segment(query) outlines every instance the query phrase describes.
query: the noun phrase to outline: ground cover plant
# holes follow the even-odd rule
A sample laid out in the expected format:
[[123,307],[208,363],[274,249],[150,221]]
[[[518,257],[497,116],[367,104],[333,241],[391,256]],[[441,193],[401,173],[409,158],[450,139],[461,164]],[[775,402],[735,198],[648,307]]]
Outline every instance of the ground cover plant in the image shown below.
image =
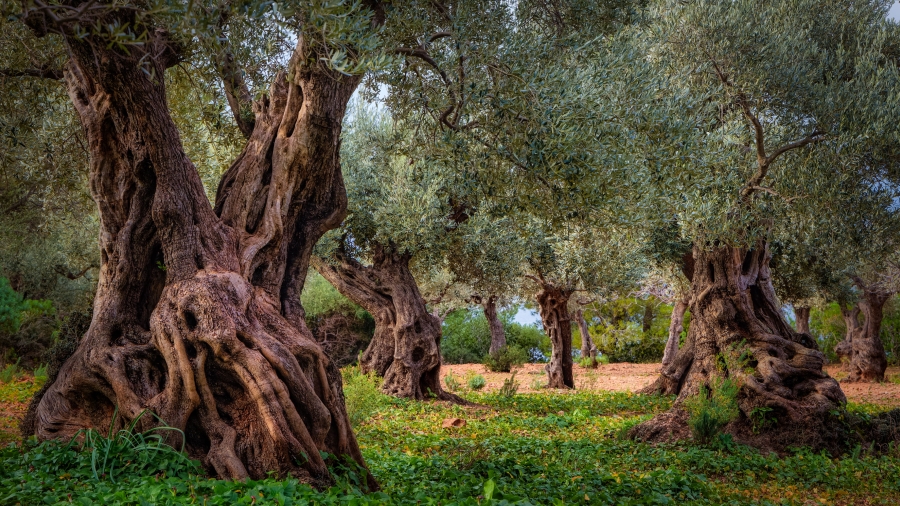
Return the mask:
[[[623,437],[630,427],[668,409],[673,398],[617,392],[592,391],[504,395],[499,392],[463,392],[465,398],[483,407],[469,407],[440,402],[399,399],[382,395],[377,381],[353,368],[343,369],[350,418],[356,428],[363,453],[382,490],[363,494],[355,467],[333,462],[335,484],[317,491],[292,479],[281,480],[274,476],[245,482],[208,479],[199,466],[169,447],[147,439],[142,448],[124,443],[109,455],[98,454],[95,448],[105,448],[101,439],[84,449],[77,443],[58,442],[11,444],[0,451],[0,504],[291,504],[440,504],[445,505],[568,504],[895,504],[900,496],[900,452],[875,455],[860,447],[839,459],[801,449],[780,457],[720,439],[708,445],[688,441],[650,446]],[[29,376],[19,381],[0,385],[0,400],[26,400],[38,387]],[[884,409],[872,404],[849,406],[857,412],[873,413]],[[449,417],[467,421],[463,427],[442,428],[442,422]],[[135,437],[119,435],[119,442]]]

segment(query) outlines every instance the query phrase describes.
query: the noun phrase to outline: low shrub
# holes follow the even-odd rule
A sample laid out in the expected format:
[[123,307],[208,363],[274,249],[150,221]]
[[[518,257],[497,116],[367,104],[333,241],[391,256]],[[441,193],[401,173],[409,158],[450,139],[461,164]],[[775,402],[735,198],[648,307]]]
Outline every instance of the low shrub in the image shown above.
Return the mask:
[[708,444],[717,436],[726,425],[737,418],[739,414],[739,410],[736,399],[739,388],[738,384],[733,380],[729,378],[723,380],[713,379],[710,383],[710,389],[703,385],[698,394],[685,400],[685,408],[689,416],[688,424],[694,437],[703,444]]
[[346,409],[352,426],[356,428],[363,422],[371,418],[377,411],[383,402],[385,397],[381,392],[381,380],[373,373],[363,374],[358,366],[342,368],[343,386]]
[[20,374],[19,365],[18,359],[16,362],[6,365],[0,372],[0,382],[4,383],[8,383],[17,378]]
[[444,383],[448,390],[452,392],[456,392],[460,390],[462,386],[460,383],[452,373],[445,375],[444,379]]
[[520,385],[515,379],[516,374],[515,370],[509,377],[505,379],[503,384],[499,392],[500,395],[507,398],[515,396],[517,392]]
[[520,366],[528,361],[529,357],[527,352],[523,349],[515,345],[501,347],[496,353],[486,355],[483,360],[483,364],[492,372],[510,372],[513,367]]
[[477,374],[470,377],[467,382],[468,387],[473,390],[480,390],[486,385],[486,381],[484,377]]

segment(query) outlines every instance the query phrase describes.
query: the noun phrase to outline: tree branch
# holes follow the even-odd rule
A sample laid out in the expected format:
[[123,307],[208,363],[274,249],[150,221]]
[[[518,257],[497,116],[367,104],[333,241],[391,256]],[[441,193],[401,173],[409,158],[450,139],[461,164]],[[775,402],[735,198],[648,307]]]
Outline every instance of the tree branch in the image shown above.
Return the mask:
[[42,66],[37,68],[15,69],[7,69],[9,68],[0,69],[0,76],[9,77],[27,77],[44,78],[58,81],[63,79],[63,70],[60,68],[48,66]]

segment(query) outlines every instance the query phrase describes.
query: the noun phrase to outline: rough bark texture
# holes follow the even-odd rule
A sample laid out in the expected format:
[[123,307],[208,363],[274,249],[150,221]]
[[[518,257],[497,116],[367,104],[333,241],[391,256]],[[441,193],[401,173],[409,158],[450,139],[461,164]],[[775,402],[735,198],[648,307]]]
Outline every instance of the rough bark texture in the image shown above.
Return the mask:
[[376,245],[373,251],[372,266],[365,266],[340,250],[335,253],[334,264],[319,258],[313,258],[315,268],[341,293],[368,311],[375,319],[375,333],[360,362],[363,372],[371,371],[384,378],[382,390],[388,395],[416,399],[434,398],[461,401],[458,397],[443,390],[440,381],[441,356],[440,351],[441,330],[439,320],[429,313],[409,267],[410,255],[397,253],[393,248]]
[[831,410],[838,408],[846,399],[837,382],[823,371],[825,358],[810,338],[791,329],[783,316],[770,279],[768,250],[765,244],[750,250],[728,247],[705,250],[695,246],[693,252],[694,262],[691,283],[691,323],[686,342],[655,383],[644,391],[678,395],[677,402],[671,411],[635,427],[631,433],[633,438],[651,441],[669,439],[687,434],[681,402],[687,397],[698,393],[702,384],[708,386],[714,378],[730,377],[741,385],[737,399],[744,422],[756,408],[769,408],[780,430],[763,436],[771,446],[815,444],[819,429]]
[[590,357],[592,360],[590,364],[590,368],[597,368],[597,363],[596,358],[597,350],[592,341],[587,323],[584,317],[584,313],[583,309],[579,309],[574,312],[574,317],[579,327],[579,331],[581,336],[581,356],[584,358]]
[[670,319],[669,334],[664,351],[664,355],[662,359],[662,367],[664,369],[671,364],[677,354],[680,342],[680,337],[683,330],[683,325],[684,317],[689,305],[689,298],[683,298],[676,301],[673,307],[673,311]]
[[559,287],[545,281],[541,285],[541,291],[536,295],[543,327],[545,332],[551,340],[551,357],[545,369],[548,375],[548,388],[559,388],[570,389],[574,388],[571,321],[568,309],[568,302],[573,290]]
[[506,338],[502,323],[499,318],[496,304],[497,300],[497,296],[491,295],[481,301],[489,327],[491,338],[489,353],[493,355],[499,352],[499,350],[507,345]]
[[854,330],[850,348],[848,368],[849,376],[842,381],[851,382],[883,382],[887,363],[884,347],[880,337],[880,331],[883,318],[883,307],[893,293],[862,285],[863,295],[858,305],[864,317],[861,328]]
[[[32,431],[41,439],[70,438],[81,428],[108,428],[116,411],[115,427],[120,429],[148,409],[185,434],[187,452],[201,460],[210,472],[224,478],[264,478],[270,472],[320,484],[331,480],[320,451],[363,461],[345,411],[340,375],[305,326],[299,297],[312,247],[323,233],[341,222],[347,204],[338,161],[339,139],[346,104],[360,79],[308,66],[301,40],[290,65],[291,79],[278,75],[268,96],[254,104],[255,122],[246,148],[222,179],[215,209],[209,204],[196,169],[187,158],[167,107],[163,75],[177,59],[164,32],[156,31],[147,45],[125,53],[107,48],[106,42],[66,35],[71,58],[65,73],[66,85],[89,142],[91,190],[101,218],[100,248],[102,261],[91,326],[35,408]],[[146,429],[157,423],[152,416],[142,416],[137,429]],[[168,432],[172,445],[181,445],[180,434]],[[28,21],[40,35],[41,18]]]
[[799,306],[794,308],[796,321],[796,332],[804,334],[810,334],[810,316],[811,308],[807,306]]
[[845,339],[835,346],[835,352],[848,371],[849,371],[849,364],[852,352],[852,344],[854,337],[862,331],[862,326],[859,321],[860,308],[856,304],[851,307],[845,307],[842,303],[841,308],[841,312],[845,325],[846,330],[845,335]]

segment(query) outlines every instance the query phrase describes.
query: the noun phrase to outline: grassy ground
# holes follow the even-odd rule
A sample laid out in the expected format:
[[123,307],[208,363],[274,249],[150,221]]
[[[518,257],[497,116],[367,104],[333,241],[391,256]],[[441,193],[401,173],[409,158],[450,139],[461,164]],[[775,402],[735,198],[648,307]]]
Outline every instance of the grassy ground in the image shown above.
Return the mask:
[[[871,456],[863,449],[839,460],[801,450],[782,458],[721,441],[711,448],[688,444],[649,446],[622,438],[627,428],[669,407],[670,398],[634,395],[626,392],[531,393],[505,397],[497,393],[462,393],[487,408],[460,407],[440,403],[397,400],[377,394],[377,381],[345,370],[347,403],[368,465],[382,486],[381,492],[365,495],[356,488],[357,477],[351,470],[342,470],[336,487],[319,493],[291,480],[270,479],[253,482],[210,481],[197,474],[197,468],[177,454],[154,445],[152,438],[120,437],[114,443],[94,442],[94,453],[60,445],[12,446],[0,452],[0,504],[445,504],[461,504],[892,504],[900,504],[900,451],[888,456]],[[35,387],[27,381],[0,386],[0,398],[23,402]],[[455,417],[466,421],[463,427],[442,428],[443,420]],[[878,405],[850,406],[856,410],[877,411]],[[112,457],[102,453],[113,447]]]

